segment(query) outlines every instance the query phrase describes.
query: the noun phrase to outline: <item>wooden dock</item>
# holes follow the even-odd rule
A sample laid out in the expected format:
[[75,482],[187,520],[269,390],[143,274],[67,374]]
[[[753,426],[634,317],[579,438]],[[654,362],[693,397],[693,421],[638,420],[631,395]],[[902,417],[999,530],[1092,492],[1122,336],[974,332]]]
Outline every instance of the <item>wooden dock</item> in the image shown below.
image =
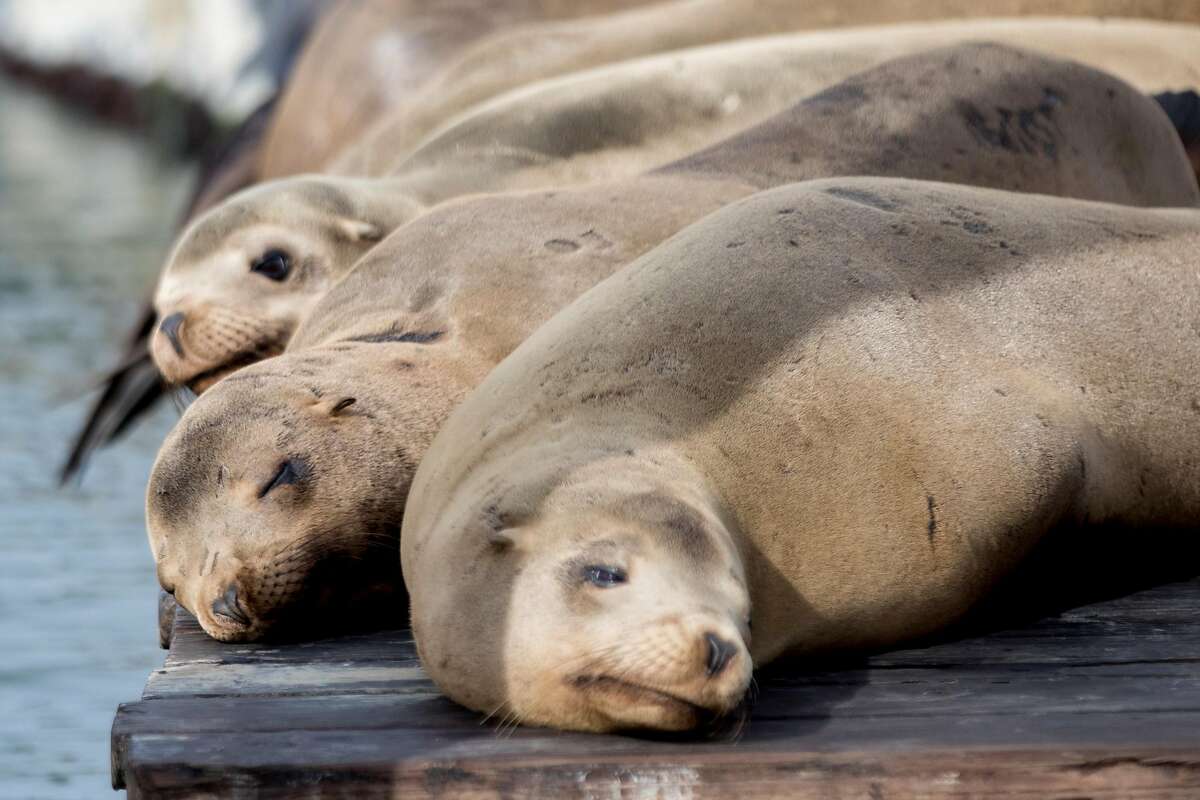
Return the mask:
[[508,798],[809,798],[1200,798],[1200,578],[1061,613],[1019,629],[878,655],[836,668],[763,675],[752,715],[740,735],[696,742],[584,735],[521,728],[502,731],[440,697],[418,666],[409,632],[399,630],[292,645],[223,645],[207,638],[188,614],[177,612],[166,666],[150,675],[142,700],[120,706],[112,730],[112,780],[133,798],[232,797],[292,798]]

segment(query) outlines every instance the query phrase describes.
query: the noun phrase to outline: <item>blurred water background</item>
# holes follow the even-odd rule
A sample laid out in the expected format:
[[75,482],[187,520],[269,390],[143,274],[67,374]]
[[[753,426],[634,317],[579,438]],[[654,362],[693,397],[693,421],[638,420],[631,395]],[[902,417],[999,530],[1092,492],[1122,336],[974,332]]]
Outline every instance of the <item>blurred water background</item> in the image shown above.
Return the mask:
[[0,81],[0,798],[19,800],[109,797],[108,732],[117,703],[137,698],[149,671],[162,664],[156,636],[156,582],[143,527],[142,495],[153,454],[177,413],[164,407],[117,445],[98,454],[80,486],[59,490],[56,473],[70,436],[87,410],[85,394],[116,355],[160,264],[190,182],[188,167],[164,160],[143,138],[99,125],[27,90]]

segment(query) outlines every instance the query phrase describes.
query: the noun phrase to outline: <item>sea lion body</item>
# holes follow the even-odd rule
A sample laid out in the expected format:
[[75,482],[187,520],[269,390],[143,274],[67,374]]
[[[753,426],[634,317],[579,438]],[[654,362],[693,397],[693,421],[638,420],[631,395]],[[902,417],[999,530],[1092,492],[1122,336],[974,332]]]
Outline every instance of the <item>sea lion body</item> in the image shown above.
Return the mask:
[[[1200,211],[1141,209],[924,182],[857,177],[793,185],[760,193],[704,219],[589,292],[537,331],[467,397],[442,428],[414,480],[401,536],[414,629],[424,665],[444,692],[475,709],[502,709],[530,723],[592,730],[693,727],[708,713],[728,713],[748,687],[749,670],[781,655],[879,647],[933,631],[958,618],[1055,525],[1190,530],[1200,521],[1200,384],[1195,314],[1200,302],[1194,255],[1200,242]],[[589,579],[593,566],[623,577],[607,587]],[[648,573],[662,605],[649,604],[641,573]],[[713,670],[709,634],[718,637],[721,668]],[[682,585],[662,596],[664,574]],[[638,631],[629,646],[619,632]]]
[[[191,406],[160,452],[148,489],[147,522],[161,580],[215,637],[236,639],[262,636],[289,609],[263,590],[256,566],[302,537],[351,553],[395,531],[413,471],[447,414],[488,371],[558,309],[691,222],[763,187],[837,171],[888,170],[904,175],[954,176],[1043,191],[1073,191],[1131,202],[1196,204],[1197,192],[1183,150],[1159,107],[1118,80],[1078,65],[991,45],[967,45],[898,60],[808,99],[776,119],[640,178],[555,191],[482,196],[444,204],[397,230],[319,301],[281,356],[247,368],[213,386]],[[1065,102],[1034,114],[1055,146],[1001,146],[978,134],[979,121],[962,107],[1036,109],[1047,103],[1046,86]],[[251,625],[218,620],[208,609],[233,585]],[[307,506],[316,492],[343,493],[342,502]],[[196,565],[216,551],[225,554],[199,578]],[[293,460],[297,479],[276,485],[275,478]],[[353,397],[354,403],[331,417],[327,403]],[[307,580],[301,568],[289,577],[298,587]],[[229,470],[216,484],[217,464]]]
[[332,157],[352,143],[364,129],[396,107],[402,107],[448,65],[482,39],[513,26],[544,21],[561,21],[582,16],[623,10],[646,0],[452,0],[358,0],[333,3],[318,21],[285,86],[257,162],[257,171],[261,181],[323,169]]
[[1195,31],[1191,25],[1128,19],[1086,19],[1090,17],[1146,18],[1183,23],[1200,22],[1200,6],[1161,2],[1017,1],[982,4],[957,0],[912,3],[840,2],[795,3],[790,0],[684,0],[657,4],[586,19],[515,26],[478,41],[409,101],[381,118],[329,165],[334,173],[386,175],[424,141],[479,104],[521,86],[615,62],[743,38],[801,31],[815,49],[828,51],[826,62],[814,58],[814,67],[825,71],[852,57],[856,61],[830,79],[830,83],[892,58],[958,42],[974,40],[998,41],[1080,61],[1114,72],[1144,90],[1196,85]]
[[[160,322],[173,317],[176,322],[151,337],[151,351],[167,381],[201,390],[232,370],[279,351],[322,291],[342,276],[373,241],[432,205],[461,194],[566,184],[631,175],[695,151],[780,112],[798,99],[890,54],[924,48],[934,43],[991,33],[1005,40],[1028,40],[1040,47],[1079,53],[1145,80],[1164,81],[1192,73],[1200,83],[1200,27],[1066,21],[1033,24],[1009,21],[949,23],[891,31],[880,29],[770,38],[710,47],[615,66],[530,87],[489,103],[464,116],[402,161],[388,181],[309,176],[265,184],[235,196],[190,226],[169,260],[155,300]],[[1033,115],[1004,118],[1004,108],[976,108],[977,136],[1020,147],[1033,146],[1053,135],[1037,102],[1011,111]],[[253,273],[251,267],[271,250],[281,250],[304,269],[305,280],[271,281]],[[346,235],[345,219],[361,221],[372,236]],[[326,196],[344,201],[322,208],[314,184],[327,184]],[[1066,194],[1127,202],[1124,197],[1075,191]],[[872,174],[899,175],[885,163],[869,170]],[[1177,56],[1188,42],[1195,48],[1189,59]],[[994,179],[966,177],[962,180],[995,185]],[[791,179],[839,173],[810,171]],[[884,152],[894,160],[897,151],[885,145]],[[1025,176],[1008,185],[1022,189]],[[1174,203],[1144,195],[1150,203]],[[1144,180],[1163,186],[1154,174]],[[915,177],[943,177],[920,171]]]

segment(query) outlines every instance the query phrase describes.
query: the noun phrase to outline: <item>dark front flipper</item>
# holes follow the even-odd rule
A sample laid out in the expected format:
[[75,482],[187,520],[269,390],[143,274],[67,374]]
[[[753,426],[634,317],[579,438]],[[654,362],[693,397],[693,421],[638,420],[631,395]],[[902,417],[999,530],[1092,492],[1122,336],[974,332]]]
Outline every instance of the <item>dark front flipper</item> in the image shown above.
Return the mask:
[[69,455],[60,471],[60,482],[65,484],[82,469],[93,452],[117,438],[165,393],[166,387],[146,348],[146,339],[155,321],[155,313],[148,303],[143,310],[140,322],[128,341],[121,364],[111,371],[103,381],[103,391],[94,403],[84,424],[74,438]]
[[1200,180],[1200,94],[1193,90],[1177,92],[1165,92],[1154,95],[1154,99],[1167,114],[1179,135],[1199,180]]

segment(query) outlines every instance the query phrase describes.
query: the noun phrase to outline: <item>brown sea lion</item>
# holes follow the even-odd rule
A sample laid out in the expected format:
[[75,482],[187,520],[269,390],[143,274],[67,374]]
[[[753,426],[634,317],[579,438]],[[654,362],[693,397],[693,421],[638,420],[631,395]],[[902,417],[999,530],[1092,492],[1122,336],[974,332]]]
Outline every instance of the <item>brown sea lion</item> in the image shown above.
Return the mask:
[[[156,302],[160,324],[150,343],[155,360],[168,380],[200,391],[231,370],[280,351],[320,293],[344,273],[377,235],[390,231],[429,205],[463,193],[553,185],[629,175],[689,153],[777,113],[805,95],[896,52],[907,52],[934,43],[993,32],[1005,38],[1081,53],[1145,80],[1152,67],[1155,81],[1181,77],[1200,64],[1200,27],[1075,21],[1054,23],[980,22],[772,38],[705,48],[620,65],[530,87],[475,109],[404,160],[391,180],[377,183],[311,175],[263,185],[236,196],[195,222],[182,238],[165,269]],[[347,236],[347,219],[361,222],[372,237]],[[1186,59],[1179,49],[1188,44],[1196,49]]]
[[286,85],[256,166],[262,181],[318,170],[360,135],[363,130],[392,109],[410,102],[414,94],[480,39],[524,23],[557,20],[624,10],[648,0],[342,0],[334,2],[318,22]]
[[1196,338],[1200,210],[1153,210],[920,181],[855,178],[814,181],[766,191],[707,217],[596,287],[539,329],[460,404],[429,449],[413,482],[400,541],[416,639],[425,669],[449,696],[471,708],[534,724],[582,730],[689,729],[733,709],[747,692],[752,669],[780,656],[876,648],[935,631],[958,618],[1056,526],[1083,526],[1118,526],[1139,532],[1138,547],[1156,547],[1148,529],[1188,537],[1200,521],[1200,339]]
[[[284,353],[227,378],[199,397],[164,444],[153,471],[147,497],[148,529],[162,584],[218,639],[261,637],[283,621],[309,618],[292,608],[312,585],[306,570],[328,557],[386,565],[382,553],[363,559],[374,547],[392,547],[412,472],[442,422],[464,394],[556,310],[686,225],[723,205],[766,187],[806,177],[876,171],[986,182],[990,185],[1156,204],[1195,204],[1200,200],[1181,146],[1157,104],[1114,78],[1079,65],[992,45],[965,45],[901,59],[857,76],[728,141],[639,178],[560,191],[484,196],[442,205],[395,232],[320,301]],[[328,609],[338,588],[355,594],[364,580],[324,581]],[[288,594],[273,588],[286,580]]]
[[[1001,0],[982,4],[973,0],[920,0],[882,3],[871,0],[797,2],[789,0],[679,0],[573,21],[533,23],[511,27],[479,40],[433,78],[417,95],[398,105],[333,161],[330,170],[352,174],[384,175],[425,138],[470,107],[519,86],[603,64],[743,37],[854,26],[881,26],[868,35],[884,49],[877,61],[859,64],[859,69],[898,55],[969,38],[1002,41],[1084,61],[1113,71],[1138,85],[1138,81],[1103,62],[1090,61],[1085,54],[1103,58],[1116,52],[1112,47],[1095,46],[1118,31],[1104,27],[1143,23],[1081,19],[1041,20],[1058,27],[1058,31],[1029,39],[1000,37],[987,30],[996,21],[971,19],[1027,16],[1146,18],[1188,23],[1200,22],[1200,5],[1165,0]],[[1145,25],[1144,33],[1155,39],[1166,30],[1186,27]],[[844,46],[838,30],[827,41],[833,49]],[[1183,49],[1184,62],[1195,65],[1195,56]],[[1149,80],[1170,80],[1167,75],[1148,73]],[[1027,28],[1035,20],[1007,20]],[[1194,74],[1180,86],[1195,85]],[[980,23],[984,26],[973,34],[967,31]],[[913,37],[925,42],[914,46]]]

